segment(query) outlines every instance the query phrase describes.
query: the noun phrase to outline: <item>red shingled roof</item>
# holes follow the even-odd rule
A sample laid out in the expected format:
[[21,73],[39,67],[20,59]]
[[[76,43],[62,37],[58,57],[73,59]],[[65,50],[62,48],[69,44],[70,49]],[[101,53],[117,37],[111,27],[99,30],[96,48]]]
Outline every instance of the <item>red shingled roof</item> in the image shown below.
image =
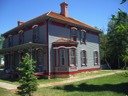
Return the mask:
[[72,18],[63,16],[54,12],[50,12],[46,15],[51,17],[54,18],[68,22],[82,26],[93,30],[100,31],[86,24]]
[[63,16],[57,13],[50,11],[52,12],[48,12],[42,15],[28,21],[19,26],[16,27],[3,34],[3,35],[10,34],[12,32],[21,30],[21,29],[26,27],[24,26],[29,26],[30,24],[34,24],[35,23],[40,22],[44,19],[48,19],[49,17],[60,21],[66,22],[72,24],[73,24],[84,27],[88,29],[93,30],[97,32],[101,32],[100,31],[86,24],[72,18]]

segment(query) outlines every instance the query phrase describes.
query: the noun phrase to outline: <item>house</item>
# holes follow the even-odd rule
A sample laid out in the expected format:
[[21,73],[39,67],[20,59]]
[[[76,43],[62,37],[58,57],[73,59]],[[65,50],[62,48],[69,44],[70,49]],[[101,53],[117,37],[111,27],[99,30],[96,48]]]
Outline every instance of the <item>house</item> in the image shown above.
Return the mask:
[[99,43],[99,37],[100,31],[86,24],[74,19],[69,17],[68,14],[68,3],[64,2],[60,4],[61,11],[60,14],[51,11],[31,20],[26,22],[18,21],[18,26],[14,28],[3,34],[5,38],[4,47],[0,50],[0,54],[4,54],[5,60],[5,69],[7,72],[11,72],[15,73],[16,71],[16,67],[19,66],[19,62],[26,52],[29,52],[32,59],[36,60],[36,70],[35,75],[41,75],[49,78],[52,77],[69,77],[69,76],[77,73],[89,71],[100,70],[100,64]]

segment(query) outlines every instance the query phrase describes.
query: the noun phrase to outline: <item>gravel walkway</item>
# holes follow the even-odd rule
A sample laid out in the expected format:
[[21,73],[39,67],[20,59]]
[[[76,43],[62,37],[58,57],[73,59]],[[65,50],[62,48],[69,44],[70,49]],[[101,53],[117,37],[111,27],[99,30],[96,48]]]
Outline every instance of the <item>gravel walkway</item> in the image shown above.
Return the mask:
[[[53,82],[46,84],[41,84],[37,87],[41,88],[44,87],[56,86],[66,84],[75,82],[83,80],[87,80],[101,77],[112,75],[117,73],[121,73],[125,71],[115,71],[111,73],[107,73],[100,75],[102,74],[94,76],[89,76],[82,78],[71,78],[67,80],[63,81]],[[3,88],[10,90],[16,90],[17,88],[17,86],[13,84],[6,83],[2,82],[0,82],[0,87]]]

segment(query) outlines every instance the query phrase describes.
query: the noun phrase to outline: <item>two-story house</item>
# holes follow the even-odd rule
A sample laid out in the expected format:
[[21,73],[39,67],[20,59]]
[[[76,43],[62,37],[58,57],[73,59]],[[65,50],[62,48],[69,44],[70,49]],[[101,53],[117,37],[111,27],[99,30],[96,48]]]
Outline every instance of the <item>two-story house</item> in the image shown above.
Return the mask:
[[82,72],[88,71],[99,70],[100,68],[99,44],[99,37],[100,31],[86,24],[74,19],[69,17],[68,14],[68,3],[64,2],[60,4],[61,11],[60,14],[51,11],[29,21],[25,22],[18,21],[18,26],[14,28],[3,34],[4,38],[5,36],[5,41],[3,49],[0,50],[0,54],[4,54],[5,60],[5,70],[8,72],[14,72],[16,71],[16,67],[19,66],[19,62],[26,52],[29,52],[32,59],[36,61],[35,67],[36,65],[36,69],[35,75],[40,75],[48,77],[48,78],[53,77],[68,77],[71,75]]

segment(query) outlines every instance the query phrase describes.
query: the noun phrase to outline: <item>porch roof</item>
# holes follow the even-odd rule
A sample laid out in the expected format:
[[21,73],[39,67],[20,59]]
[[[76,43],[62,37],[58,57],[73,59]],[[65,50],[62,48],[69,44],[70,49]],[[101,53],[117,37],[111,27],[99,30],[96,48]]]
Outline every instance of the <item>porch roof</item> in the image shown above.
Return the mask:
[[63,43],[70,44],[77,44],[77,42],[73,40],[62,38],[59,39],[52,43],[55,44],[63,44],[61,43],[65,44]]
[[0,49],[0,54],[10,53],[14,51],[22,50],[32,48],[42,48],[43,46],[47,46],[47,44],[43,44],[28,42],[30,43],[27,43],[20,45],[15,46],[7,48]]

